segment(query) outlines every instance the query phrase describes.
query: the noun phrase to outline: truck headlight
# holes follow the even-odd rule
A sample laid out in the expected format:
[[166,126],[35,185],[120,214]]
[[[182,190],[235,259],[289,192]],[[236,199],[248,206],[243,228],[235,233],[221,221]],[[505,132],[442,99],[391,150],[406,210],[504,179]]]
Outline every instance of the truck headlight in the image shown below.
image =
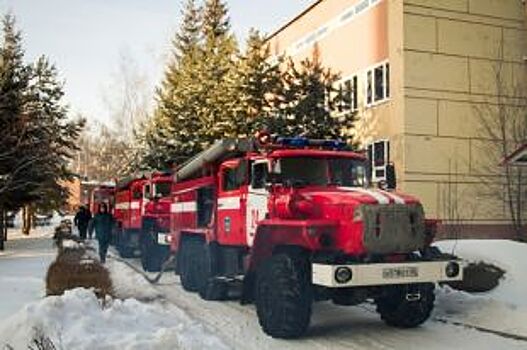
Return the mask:
[[339,266],[335,271],[334,276],[337,283],[342,284],[348,283],[352,278],[353,276],[352,270],[348,267],[344,266]]
[[458,276],[460,272],[460,268],[461,270],[459,263],[455,262],[452,261],[447,264],[445,269],[445,273],[448,278],[453,278]]

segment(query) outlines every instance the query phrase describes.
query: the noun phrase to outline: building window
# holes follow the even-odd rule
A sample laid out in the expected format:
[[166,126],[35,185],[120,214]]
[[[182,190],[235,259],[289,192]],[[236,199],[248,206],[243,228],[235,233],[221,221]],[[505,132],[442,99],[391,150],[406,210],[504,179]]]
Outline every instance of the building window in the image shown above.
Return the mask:
[[386,168],[390,161],[390,144],[388,140],[378,140],[368,145],[367,149],[368,151],[368,159],[370,160],[371,172],[371,178],[373,182],[386,181]]
[[367,105],[371,105],[373,102],[373,78],[372,71],[368,71],[367,73],[367,77],[366,88],[367,89],[366,93],[367,101]]
[[390,79],[390,68],[389,63],[383,63],[372,68],[367,71],[366,78],[366,89],[367,105],[371,105],[387,100],[390,96],[390,89],[389,85]]
[[355,13],[358,14],[367,9],[369,5],[369,0],[363,0],[363,1],[356,5],[355,9]]
[[339,112],[358,111],[358,77],[354,76],[341,82],[338,87],[339,99],[339,104],[338,108]]
[[390,96],[390,67],[389,63],[386,63],[385,66],[385,94],[386,98],[389,98]]

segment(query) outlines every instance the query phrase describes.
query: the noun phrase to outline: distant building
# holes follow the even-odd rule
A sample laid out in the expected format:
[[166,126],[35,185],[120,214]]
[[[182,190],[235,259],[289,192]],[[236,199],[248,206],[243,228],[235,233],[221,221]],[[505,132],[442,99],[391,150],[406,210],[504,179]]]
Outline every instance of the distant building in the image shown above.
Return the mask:
[[[417,195],[423,201],[428,217],[443,219],[448,224],[449,189],[454,182],[459,198],[456,205],[464,236],[508,236],[511,232],[506,210],[501,202],[488,198],[482,200],[477,194],[482,172],[481,161],[487,159],[482,146],[487,140],[481,134],[475,106],[482,103],[496,103],[497,95],[492,67],[498,64],[503,66],[505,85],[518,84],[527,92],[527,40],[526,11],[522,0],[320,0],[315,2],[308,8],[268,37],[273,59],[285,54],[297,61],[311,56],[316,44],[323,64],[342,74],[341,86],[348,92],[349,109],[358,111],[357,137],[374,155],[373,176],[376,181],[385,178],[385,166],[390,160],[396,164],[400,190]],[[505,103],[518,103],[504,96]]]
[[61,184],[68,190],[69,194],[68,198],[66,199],[66,203],[63,210],[69,213],[73,213],[77,210],[81,203],[81,181],[78,177],[74,177],[71,181],[65,181]]

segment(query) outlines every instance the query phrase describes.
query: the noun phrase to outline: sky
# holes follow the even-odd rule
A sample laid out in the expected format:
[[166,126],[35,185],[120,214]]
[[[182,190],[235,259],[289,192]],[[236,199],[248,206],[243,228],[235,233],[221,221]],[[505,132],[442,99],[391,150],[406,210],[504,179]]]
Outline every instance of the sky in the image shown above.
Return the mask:
[[[125,57],[139,73],[145,76],[145,84],[149,92],[153,90],[162,77],[164,64],[168,56],[170,39],[178,27],[183,0],[0,0],[0,12],[12,11],[15,15],[22,31],[27,61],[32,60],[43,54],[47,55],[57,66],[65,83],[66,101],[70,106],[73,115],[79,113],[90,119],[101,121],[109,125],[109,103],[114,97],[115,82],[119,79],[119,66]],[[261,0],[257,1],[241,0],[226,0],[229,7],[232,27],[239,40],[243,40],[250,28],[255,27],[265,33],[269,33],[276,29],[309,5],[314,0]]]

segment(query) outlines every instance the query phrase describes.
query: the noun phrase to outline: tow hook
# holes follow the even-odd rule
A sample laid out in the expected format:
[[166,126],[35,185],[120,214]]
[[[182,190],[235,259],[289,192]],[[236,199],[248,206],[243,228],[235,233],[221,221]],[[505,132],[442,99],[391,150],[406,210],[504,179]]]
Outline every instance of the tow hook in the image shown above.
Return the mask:
[[421,295],[418,291],[417,293],[407,293],[406,296],[406,300],[410,302],[419,301],[421,299]]

